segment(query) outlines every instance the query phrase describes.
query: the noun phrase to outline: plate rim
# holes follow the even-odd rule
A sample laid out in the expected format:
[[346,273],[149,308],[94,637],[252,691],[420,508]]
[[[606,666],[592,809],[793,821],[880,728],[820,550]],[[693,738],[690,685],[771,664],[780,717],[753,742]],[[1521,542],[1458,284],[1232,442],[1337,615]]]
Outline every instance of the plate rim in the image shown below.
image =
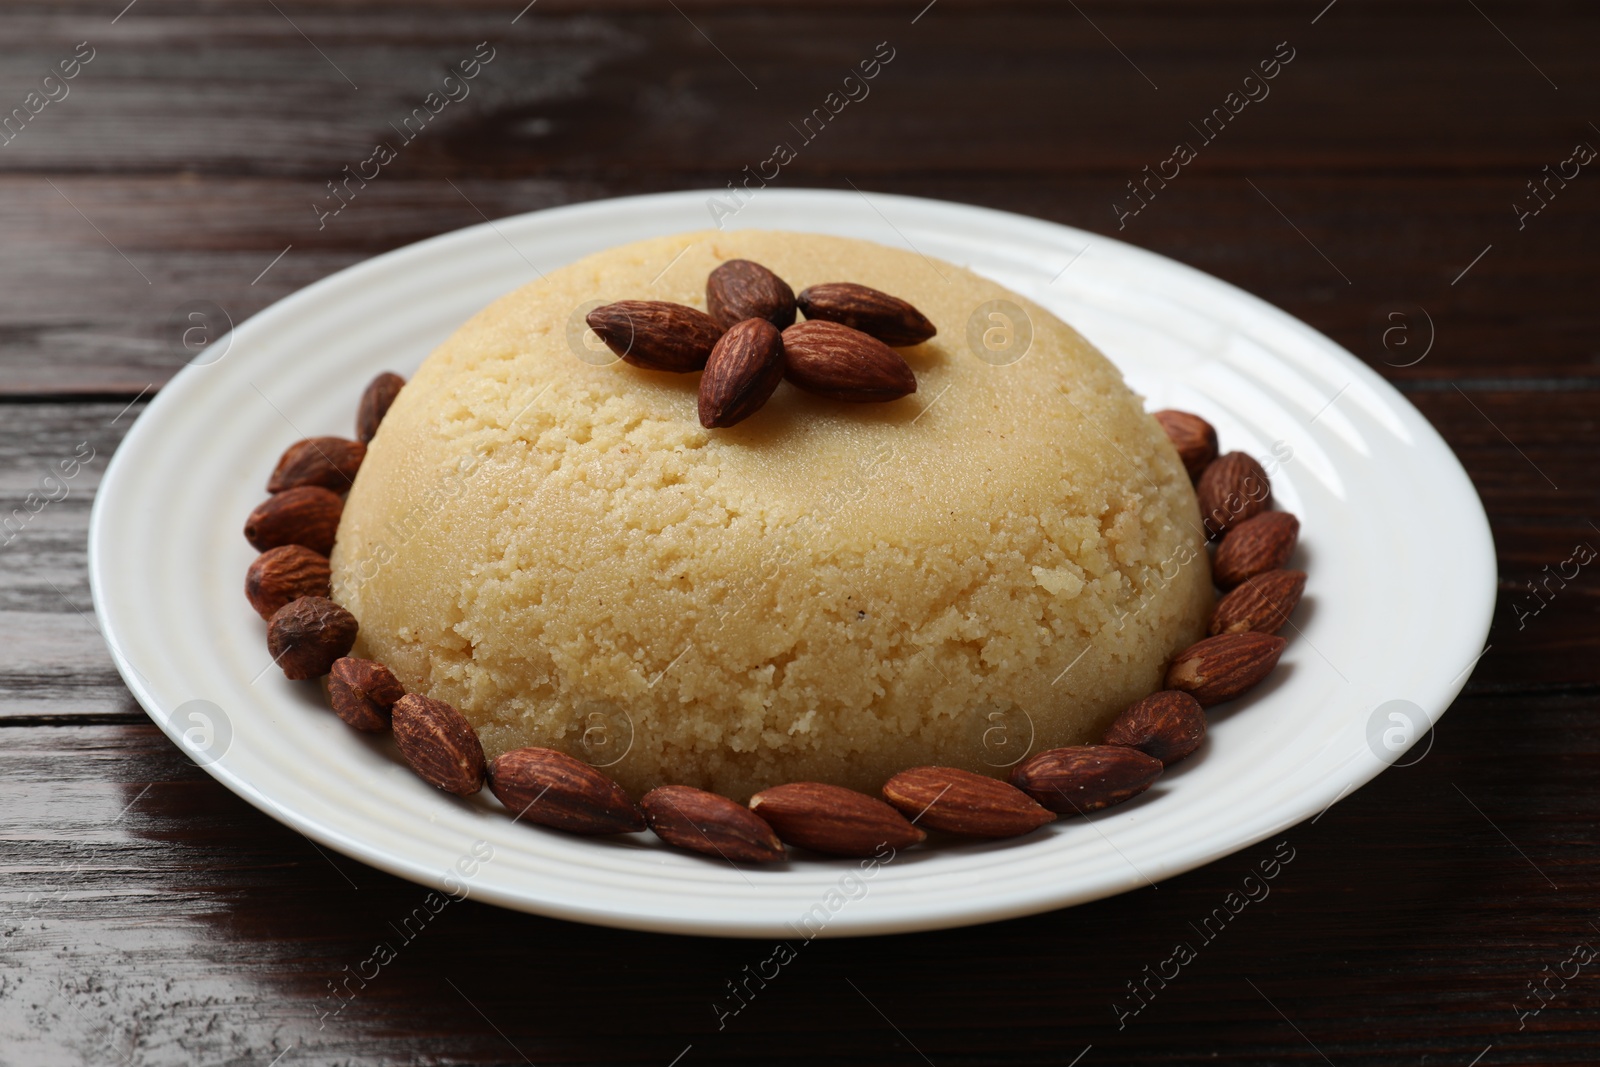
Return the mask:
[[[1223,290],[1232,299],[1338,358],[1343,369],[1358,377],[1414,435],[1434,445],[1451,462],[1447,472],[1464,490],[1459,503],[1473,506],[1470,554],[1486,554],[1486,595],[1480,595],[1476,624],[1467,619],[1462,628],[1487,637],[1495,601],[1497,568],[1491,528],[1480,495],[1446,441],[1409,400],[1370,366],[1302,320],[1225,280],[1178,261],[1109,236],[1013,212],[941,200],[873,192],[872,201],[923,211],[962,213],[1026,231],[1049,231],[1064,244],[1113,246],[1118,254]],[[160,434],[161,413],[180,403],[203,367],[186,365],[173,376],[137,418],[107,464],[91,508],[88,543],[88,574],[96,615],[118,673],[147,715],[186,754],[175,724],[155,710],[161,703],[115,639],[119,621],[106,600],[108,523],[121,473],[147,438]],[[723,191],[701,189],[601,199],[531,211],[438,234],[354,263],[282,298],[235,326],[230,344],[243,332],[270,329],[274,319],[365,272],[377,273],[439,247],[502,234],[499,227],[542,219],[554,223],[587,215],[671,208],[721,195]],[[1087,894],[1064,893],[1044,901],[1036,894],[1015,900],[980,894],[961,907],[926,912],[915,908],[867,924],[849,921],[845,911],[816,936],[862,936],[966,926],[1043,912],[1120,894],[1149,881],[1134,869],[1120,879],[1106,879]],[[775,933],[768,920],[703,919],[647,914],[518,896],[489,886],[474,886],[470,896],[513,909],[604,926],[669,933],[735,937],[767,937]],[[439,890],[446,887],[437,872],[360,840],[303,812],[278,806],[252,782],[215,761],[201,767],[257,809],[321,844],[392,874]],[[1351,783],[1334,794],[1332,783],[1298,795],[1315,803],[1298,805],[1206,855],[1160,871],[1161,881],[1234,854],[1314,815],[1366,785],[1389,765],[1358,751],[1346,758]],[[867,194],[804,188],[762,190],[763,199],[804,204],[853,202]],[[1465,672],[1417,697],[1431,712],[1429,727],[1435,726],[1464,687],[1477,660]]]

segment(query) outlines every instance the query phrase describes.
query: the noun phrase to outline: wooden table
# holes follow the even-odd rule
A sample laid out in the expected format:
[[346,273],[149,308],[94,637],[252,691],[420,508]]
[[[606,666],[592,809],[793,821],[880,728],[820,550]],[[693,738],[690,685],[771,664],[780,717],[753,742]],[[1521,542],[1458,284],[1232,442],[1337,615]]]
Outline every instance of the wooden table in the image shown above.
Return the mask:
[[[1600,940],[1598,574],[1528,590],[1585,546],[1599,546],[1600,177],[1587,168],[1529,192],[1583,143],[1600,146],[1595,78],[1600,12],[1579,3],[1335,0],[977,5],[958,0],[741,6],[685,0],[579,7],[518,1],[430,7],[371,2],[73,3],[8,5],[0,15],[0,115],[20,107],[0,148],[0,501],[11,516],[63,457],[94,457],[5,539],[0,558],[0,1059],[4,1064],[795,1063],[1282,1063],[1478,1065],[1600,1062],[1600,964],[1580,962]],[[1380,370],[1441,430],[1474,478],[1494,524],[1502,592],[1490,649],[1419,764],[1392,771],[1286,836],[1293,863],[1135,1015],[1127,992],[1274,850],[1271,841],[1154,888],[1039,917],[940,933],[820,943],[719,1030],[711,1005],[770,945],[592,929],[467,902],[448,909],[336,1015],[330,989],[419,903],[421,889],[317,847],[221,788],[156,731],[120,683],[95,627],[85,572],[85,530],[97,480],[123,433],[181,362],[172,312],[208,300],[237,322],[302,286],[384,250],[501,215],[631,192],[723,186],[769,153],[881,41],[895,52],[877,79],[783,169],[778,184],[900,192],[993,206],[1112,234],[1214,273],[1304,318]],[[483,42],[494,52],[471,85],[333,218],[326,184],[357,163]],[[1193,130],[1262,62],[1288,49],[1294,58],[1208,142]],[[1203,147],[1132,216],[1128,187],[1183,139]],[[71,81],[40,79],[76,59]]]

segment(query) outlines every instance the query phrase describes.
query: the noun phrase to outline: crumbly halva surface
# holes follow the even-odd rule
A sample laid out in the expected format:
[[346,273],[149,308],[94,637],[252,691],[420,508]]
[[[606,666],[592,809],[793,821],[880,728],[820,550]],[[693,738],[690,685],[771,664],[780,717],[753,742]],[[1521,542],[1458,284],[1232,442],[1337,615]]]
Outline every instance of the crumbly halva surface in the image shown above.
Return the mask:
[[[995,774],[1030,750],[1094,741],[1123,707],[1159,688],[1169,656],[1199,638],[1213,597],[1193,490],[1173,447],[1113,366],[1075,331],[1035,304],[962,268],[909,251],[838,237],[763,231],[704,232],[648,240],[593,255],[512,292],[478,314],[429,357],[386,414],[348,497],[333,558],[334,597],[360,620],[358,653],[387,663],[409,690],[453,703],[476,725],[489,757],[526,744],[556,747],[604,768],[635,795],[662,783],[686,783],[740,799],[763,787],[797,779],[835,783],[873,792],[896,771],[931,763]],[[816,282],[857,281],[911,301],[939,327],[933,341],[901,351],[919,379],[916,394],[888,404],[843,404],[782,385],[763,409],[733,428],[704,430],[695,415],[698,377],[635,369],[584,343],[584,311],[617,299],[671,300],[704,309],[707,273],[730,257],[759,261],[799,290]],[[1026,356],[1008,365],[978,357],[993,300],[1024,308],[1034,335]]]

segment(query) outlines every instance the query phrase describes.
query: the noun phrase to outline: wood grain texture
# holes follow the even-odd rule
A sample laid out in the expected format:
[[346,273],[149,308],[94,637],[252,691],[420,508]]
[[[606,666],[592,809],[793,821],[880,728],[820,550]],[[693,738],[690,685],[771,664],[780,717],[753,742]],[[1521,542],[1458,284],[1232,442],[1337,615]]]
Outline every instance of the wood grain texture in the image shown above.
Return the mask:
[[[522,1062],[582,1062],[666,1064],[688,1044],[697,1062],[917,1062],[912,1044],[934,1063],[994,1062],[1061,1064],[1092,1043],[1099,1062],[1321,1062],[1297,1028],[1338,1065],[1468,1061],[1492,1041],[1502,1062],[1584,1062],[1600,986],[1576,980],[1520,1032],[1513,1003],[1532,1004],[1525,985],[1596,935],[1593,890],[1600,854],[1590,831],[1600,806],[1589,786],[1600,738],[1587,697],[1464,698],[1442,723],[1430,753],[1416,766],[1393,770],[1311,823],[1158,887],[1035,918],[935,934],[808,944],[739,1010],[727,987],[772,954],[772,944],[648,935],[588,928],[461,901],[419,919],[428,891],[324,851],[240,801],[192,765],[149,724],[9,728],[0,757],[0,924],[9,976],[0,1001],[0,1043],[20,1064],[61,1037],[38,1032],[46,1020],[72,1036],[89,1062],[113,1048],[141,1063],[263,1062],[293,1044],[298,1062]],[[1138,1011],[1125,986],[1160,965],[1182,941],[1197,957]],[[330,992],[384,942],[396,960],[338,996]],[[1205,926],[1231,892],[1260,898]],[[1260,878],[1261,861],[1291,855],[1274,879]],[[1517,769],[1536,761],[1548,771],[1532,782]],[[1506,743],[1506,717],[1519,719],[1518,739]]]
[[[1569,378],[1590,392],[1600,387],[1600,357],[1591,353],[1590,322],[1570,304],[1575,281],[1600,273],[1600,247],[1593,239],[1594,205],[1582,216],[1581,186],[1519,232],[1509,207],[1520,178],[1253,174],[1184,174],[1119,232],[1111,206],[1126,196],[1124,176],[983,179],[916,174],[868,182],[858,170],[806,172],[797,160],[794,184],[878,190],[983,204],[1106,233],[1159,251],[1259,294],[1314,325],[1398,383],[1483,379],[1547,388],[1552,379]],[[0,176],[0,227],[16,255],[0,260],[0,290],[12,294],[0,310],[0,380],[12,394],[128,394],[163,382],[185,363],[173,311],[194,300],[212,300],[236,323],[301,287],[374,254],[491,218],[602,196],[719,186],[736,170],[632,174],[601,182],[561,179],[388,179],[373,181],[319,234],[312,210],[317,186],[259,179],[214,178],[191,190],[166,178],[63,177],[54,184],[104,232],[88,226],[50,185],[32,177]],[[1489,245],[1494,246],[1454,287],[1449,283]],[[1407,367],[1430,338],[1435,342],[1427,358]],[[1383,345],[1384,332],[1398,323],[1406,328]],[[900,241],[888,222],[881,239]]]
[[[1600,11],[1574,3],[1341,0],[1049,4],[626,2],[213,2],[12,4],[0,11],[0,119],[84,40],[96,51],[70,88],[0,146],[0,538],[0,1065],[744,1063],[1501,1065],[1593,1062],[1600,1043],[1600,976],[1554,977],[1577,944],[1600,945],[1595,773],[1600,756],[1600,575],[1549,580],[1580,543],[1600,548],[1599,176],[1583,171],[1522,220],[1513,206],[1581,140],[1600,147],[1594,66]],[[1020,212],[1127,240],[1213,273],[1290,311],[1343,344],[1403,390],[1455,449],[1484,499],[1499,552],[1501,594],[1488,651],[1420,763],[1388,772],[1317,819],[1160,887],[1042,916],[957,931],[805,945],[777,977],[732,997],[773,946],[593,929],[461,901],[430,914],[425,890],[324,850],[230,794],[164,740],[119,682],[93,620],[84,562],[88,511],[106,461],[149,398],[184,362],[172,312],[206,299],[237,323],[291,292],[372,255],[488,218],[613,195],[725,186],[781,139],[800,149],[775,183],[932,196]],[[495,49],[465,98],[442,111],[333,217],[327,183],[370,154],[481,41]],[[807,142],[796,125],[884,40],[896,51],[870,90]],[[1209,143],[1191,129],[1285,40],[1295,59]],[[1295,858],[1210,938],[1200,928],[1282,840]],[[1199,155],[1132,215],[1128,188],[1183,140]],[[1196,954],[1166,985],[1148,977],[1182,941]],[[374,979],[349,979],[381,942],[396,954]],[[60,463],[93,452],[65,481]]]
[[[1520,223],[1512,206],[1592,128],[1568,100],[1584,92],[1579,42],[1600,37],[1600,14],[1561,6],[1560,32],[1549,18],[1506,23],[1535,68],[1469,7],[1422,3],[1395,8],[1348,0],[1316,24],[1267,5],[1149,5],[1141,12],[1098,9],[1092,23],[1069,9],[943,3],[914,25],[889,6],[829,13],[822,34],[815,9],[629,8],[607,15],[535,8],[515,24],[487,4],[442,18],[424,8],[230,6],[210,15],[146,0],[114,26],[89,23],[86,7],[10,12],[0,83],[24,86],[88,34],[96,53],[64,99],[49,105],[0,150],[0,227],[13,254],[0,263],[0,368],[7,392],[135,392],[180,367],[169,317],[186,300],[212,299],[238,321],[301,286],[369,255],[489,217],[607,195],[726,185],[786,140],[799,147],[776,184],[894,191],[976,202],[1119,235],[1272,297],[1374,362],[1384,314],[1396,302],[1425,307],[1462,368],[1526,378],[1557,374],[1583,339],[1583,325],[1561,301],[1569,278],[1594,273],[1600,252],[1581,222],[1595,201],[1581,179],[1556,192],[1547,210]],[[883,40],[895,51],[869,90],[808,142],[794,129]],[[448,105],[408,142],[396,128],[482,40],[496,51],[459,103]],[[1194,129],[1283,40],[1296,58],[1208,144]],[[1131,219],[1128,183],[1167,157],[1179,139],[1196,144],[1200,156]],[[329,187],[385,141],[398,155],[333,218]],[[1440,377],[1438,362],[1395,371],[1399,379]],[[1488,244],[1497,246],[1461,285],[1448,284]],[[1538,71],[1569,87],[1564,99]]]

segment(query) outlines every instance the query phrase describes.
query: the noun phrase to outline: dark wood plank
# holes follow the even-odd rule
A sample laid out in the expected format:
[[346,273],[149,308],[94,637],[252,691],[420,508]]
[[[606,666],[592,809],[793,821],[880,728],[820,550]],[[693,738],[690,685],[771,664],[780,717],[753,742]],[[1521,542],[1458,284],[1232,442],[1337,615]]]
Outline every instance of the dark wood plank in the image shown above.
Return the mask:
[[[1167,189],[1119,234],[1110,208],[1121,181],[1077,176],[1048,181],[911,178],[889,182],[892,191],[981,204],[1110,233],[1198,267],[1269,299],[1328,334],[1387,376],[1400,383],[1482,379],[1546,390],[1553,379],[1592,389],[1600,382],[1600,368],[1585,353],[1598,322],[1583,303],[1586,281],[1600,272],[1600,247],[1592,239],[1600,203],[1578,188],[1519,233],[1504,203],[1516,184],[1509,179],[1197,174]],[[157,178],[60,178],[55,184],[98,225],[99,233],[41,179],[0,177],[0,220],[14,254],[1,261],[0,394],[136,393],[169,378],[185,362],[172,313],[193,300],[212,300],[236,323],[319,278],[382,251],[490,218],[605,195],[655,191],[674,186],[660,175],[640,174],[605,182],[457,180],[374,182],[319,234],[305,184],[255,179],[213,179],[191,189]],[[1389,312],[1410,307],[1412,349],[1383,346]],[[802,171],[793,184],[846,187],[861,175]],[[1435,342],[1426,359],[1410,364],[1428,336]],[[721,176],[703,171],[691,184],[712,186]],[[1490,244],[1494,247],[1455,285],[1450,284]],[[92,304],[78,298],[86,290],[101,294]]]
[[[1378,169],[1538,166],[1582,133],[1583,111],[1570,110],[1551,82],[1581,95],[1588,72],[1584,48],[1600,34],[1600,14],[1580,5],[1548,4],[1494,22],[1444,0],[1402,4],[1348,0],[1312,25],[1320,6],[1238,3],[1222,8],[1181,3],[993,4],[944,0],[912,24],[922,5],[890,2],[748,8],[731,4],[537,5],[513,24],[517,4],[482,3],[454,9],[447,20],[422,5],[230,4],[221,12],[144,0],[114,26],[97,24],[102,7],[85,3],[13,11],[0,70],[12,85],[34,79],[88,34],[97,53],[60,106],[49,105],[5,156],[6,168],[122,172],[126,166],[195,174],[266,171],[322,182],[381,137],[482,40],[497,50],[470,92],[406,157],[434,173],[505,178],[639,169],[734,172],[764,154],[885,40],[895,56],[859,107],[848,107],[813,147],[821,158],[873,171],[995,174],[1137,169],[1160,158],[1285,40],[1291,62],[1218,142],[1219,166]],[[1372,100],[1403,99],[1406,107],[1349,107],[1356,89]]]
[[0,636],[6,652],[0,660],[0,719],[80,718],[139,714],[138,709],[115,670],[93,614],[86,569],[88,519],[95,490],[115,448],[145,405],[141,402],[89,404],[11,404],[1,407],[7,432],[0,435]]

